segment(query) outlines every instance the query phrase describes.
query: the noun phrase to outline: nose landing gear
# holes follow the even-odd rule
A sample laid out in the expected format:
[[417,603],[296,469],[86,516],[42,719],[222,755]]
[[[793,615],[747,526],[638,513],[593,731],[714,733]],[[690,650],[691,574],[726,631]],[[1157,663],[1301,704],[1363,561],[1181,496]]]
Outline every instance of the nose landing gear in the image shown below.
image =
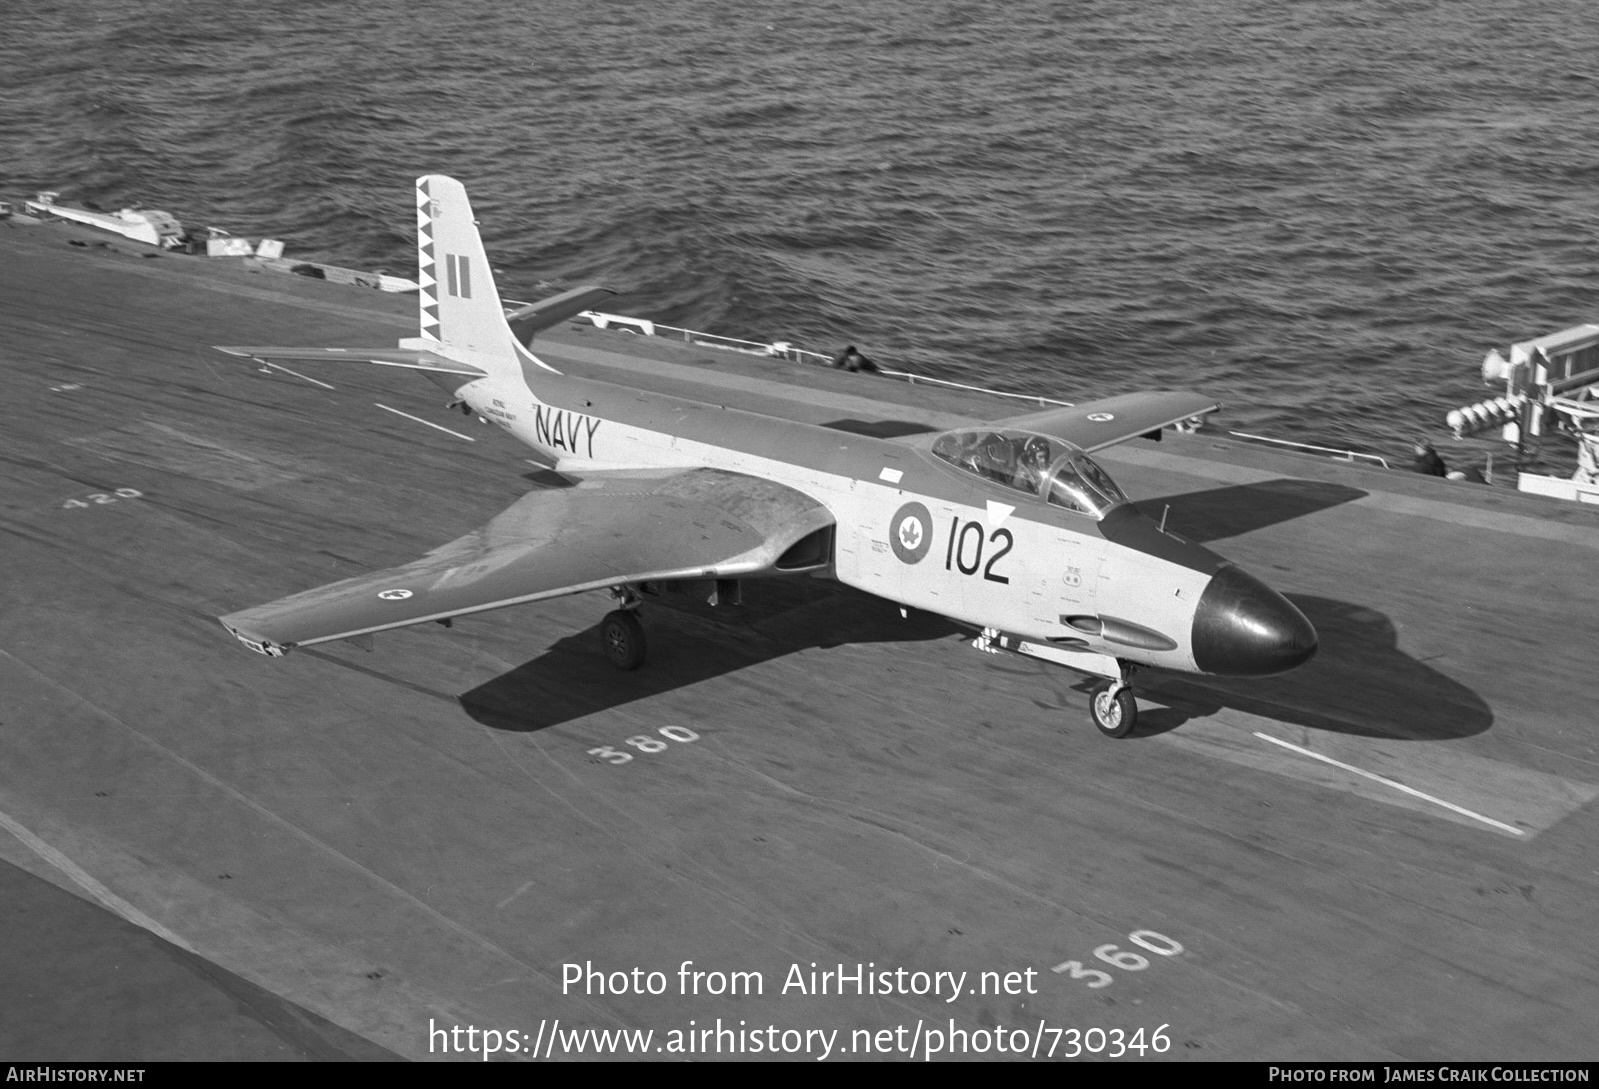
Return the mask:
[[1090,711],[1094,724],[1105,736],[1118,739],[1128,736],[1136,726],[1137,716],[1137,706],[1131,682],[1134,666],[1120,661],[1121,677],[1112,682],[1096,686],[1090,694]]
[[1005,650],[1059,664],[1080,672],[1107,678],[1093,689],[1090,696],[1090,713],[1096,727],[1107,737],[1124,738],[1135,729],[1137,717],[1137,707],[1131,681],[1138,664],[1100,652],[1087,650],[1085,645],[1065,645],[1068,641],[1052,639],[1049,643],[1035,643],[993,628],[985,628],[972,644],[974,648],[996,654]]

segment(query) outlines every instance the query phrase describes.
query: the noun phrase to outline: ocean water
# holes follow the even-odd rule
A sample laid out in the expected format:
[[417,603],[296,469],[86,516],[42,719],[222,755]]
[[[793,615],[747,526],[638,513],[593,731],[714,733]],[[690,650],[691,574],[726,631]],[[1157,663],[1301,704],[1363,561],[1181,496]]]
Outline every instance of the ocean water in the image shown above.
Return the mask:
[[1487,394],[1476,369],[1485,349],[1599,318],[1599,20],[1588,0],[1201,0],[1181,4],[818,0],[806,3],[365,0],[0,0],[0,196],[55,187],[66,199],[167,208],[186,222],[285,239],[289,255],[407,273],[414,267],[411,179],[436,170],[466,181],[507,297],[597,280],[625,291],[612,309],[705,330],[832,351],[851,341],[884,365],[1073,400],[1147,387],[1200,389],[1227,402],[1224,425],[1405,458],[1410,435],[1444,435],[1443,413]]

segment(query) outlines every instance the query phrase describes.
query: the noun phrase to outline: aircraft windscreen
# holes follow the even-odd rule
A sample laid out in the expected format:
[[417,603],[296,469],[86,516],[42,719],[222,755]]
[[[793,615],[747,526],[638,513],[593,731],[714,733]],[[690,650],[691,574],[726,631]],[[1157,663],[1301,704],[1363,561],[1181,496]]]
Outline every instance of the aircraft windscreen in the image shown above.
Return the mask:
[[1127,501],[1127,497],[1104,469],[1095,461],[1085,454],[1078,458],[1078,468],[1084,477],[1106,502],[1102,509],[1106,509],[1119,503]]
[[1097,518],[1116,505],[1127,501],[1125,495],[1103,469],[1087,455],[1078,453],[1064,455],[1052,466],[1048,476],[1046,497],[1050,503],[1093,516]]

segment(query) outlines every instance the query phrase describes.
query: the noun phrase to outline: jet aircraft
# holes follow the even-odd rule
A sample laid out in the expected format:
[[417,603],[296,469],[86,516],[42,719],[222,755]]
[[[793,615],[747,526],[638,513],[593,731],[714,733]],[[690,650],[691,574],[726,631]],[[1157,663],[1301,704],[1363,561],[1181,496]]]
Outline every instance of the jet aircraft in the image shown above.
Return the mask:
[[884,440],[560,374],[531,352],[532,334],[590,306],[608,291],[583,287],[507,315],[501,305],[464,186],[450,177],[429,174],[416,181],[421,333],[390,348],[223,347],[221,351],[266,361],[358,361],[417,369],[450,393],[454,404],[493,422],[542,454],[572,486],[529,493],[475,531],[403,566],[366,574],[224,616],[222,625],[253,650],[278,657],[289,649],[597,589],[609,590],[619,604],[600,625],[604,654],[621,669],[637,668],[646,656],[639,604],[671,580],[704,580],[724,600],[742,579],[820,574],[897,603],[981,628],[978,646],[1019,649],[1103,678],[1089,697],[1092,720],[1109,737],[1128,735],[1137,720],[1131,677],[1141,666],[1227,676],[1284,672],[1310,659],[1318,644],[1312,624],[1289,601],[1221,556],[1165,530],[1137,510],[1091,453],[1216,409],[1217,402],[1188,392],[1133,393],[938,434]]

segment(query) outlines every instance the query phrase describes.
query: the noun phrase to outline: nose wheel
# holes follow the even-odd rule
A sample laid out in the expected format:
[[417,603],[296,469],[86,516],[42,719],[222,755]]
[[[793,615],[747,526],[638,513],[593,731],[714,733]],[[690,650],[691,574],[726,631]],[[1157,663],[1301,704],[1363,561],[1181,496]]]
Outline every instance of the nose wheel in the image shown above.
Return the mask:
[[1090,694],[1090,711],[1094,724],[1105,736],[1118,739],[1128,736],[1135,727],[1137,718],[1137,706],[1133,691],[1125,675],[1122,679],[1095,687]]

